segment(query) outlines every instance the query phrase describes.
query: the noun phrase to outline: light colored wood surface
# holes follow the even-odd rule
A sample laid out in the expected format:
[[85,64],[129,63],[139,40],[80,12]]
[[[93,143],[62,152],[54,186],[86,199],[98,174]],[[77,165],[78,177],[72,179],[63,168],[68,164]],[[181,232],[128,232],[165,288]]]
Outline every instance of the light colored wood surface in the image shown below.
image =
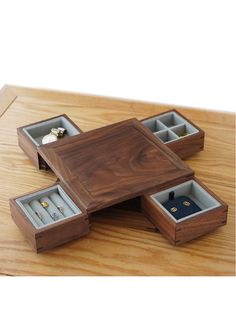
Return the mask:
[[92,229],[88,236],[65,245],[43,254],[35,254],[11,219],[8,198],[26,193],[54,182],[56,178],[52,172],[37,171],[17,145],[16,127],[65,113],[85,131],[133,117],[141,119],[174,107],[160,104],[149,104],[138,102],[83,95],[6,86],[0,93],[0,235],[0,273],[7,275],[235,275],[235,248],[234,159],[235,125],[234,115],[230,114],[183,108],[176,108],[206,131],[205,150],[186,161],[188,165],[194,169],[197,177],[224,200],[229,204],[228,224],[212,233],[179,247],[172,247],[160,233],[154,231],[151,225],[142,214],[131,209],[115,207],[96,214],[92,218]]

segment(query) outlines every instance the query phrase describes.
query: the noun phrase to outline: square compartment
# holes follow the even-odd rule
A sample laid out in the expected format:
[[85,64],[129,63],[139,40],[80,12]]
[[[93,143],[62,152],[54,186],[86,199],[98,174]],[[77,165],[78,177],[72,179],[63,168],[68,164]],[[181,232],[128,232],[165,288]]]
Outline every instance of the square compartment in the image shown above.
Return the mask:
[[[60,185],[55,185],[53,186],[16,199],[16,202],[33,225],[37,229],[57,223],[60,221],[65,220],[73,216],[77,216],[83,213],[82,212],[65,192]],[[48,210],[40,205],[39,200],[44,197],[48,198],[51,203],[52,201],[51,210],[55,211],[60,218],[53,220]],[[38,201],[35,203],[38,203],[43,214],[42,214],[46,222],[41,221],[40,225],[36,222],[41,219],[36,217],[35,211],[30,204],[33,201]],[[66,216],[64,211],[63,215],[56,206],[61,206],[66,212]],[[57,201],[56,205],[52,199],[52,194],[55,198],[55,194],[57,197]]]
[[[169,216],[177,223],[201,214],[201,213],[209,211],[215,208],[220,206],[220,203],[212,196],[200,185],[194,180],[190,180],[181,184],[163,191],[162,191],[150,196],[167,214]],[[168,200],[170,191],[175,191],[175,197],[186,196],[190,198],[195,204],[201,208],[201,211],[177,220],[175,218],[163,205]]]
[[166,129],[166,126],[160,121],[156,119],[156,117],[149,119],[144,121],[143,124],[153,132],[153,133]]
[[169,130],[165,130],[161,131],[154,133],[162,142],[167,143],[175,140],[178,139],[178,136],[173,132]]
[[183,123],[186,122],[184,119],[175,112],[168,112],[162,115],[158,116],[158,120],[162,122],[165,126],[169,128]]
[[184,124],[172,127],[171,130],[172,131],[179,137],[182,138],[187,136],[190,135],[194,134],[198,132],[198,130],[188,123],[187,123],[185,124]]
[[65,136],[63,138],[80,134],[79,130],[64,116],[61,116],[33,124],[29,126],[23,127],[23,130],[28,137],[33,141],[36,146],[38,146],[42,145],[42,140],[45,135],[49,134],[52,128],[56,128],[61,127],[65,128],[66,130]]

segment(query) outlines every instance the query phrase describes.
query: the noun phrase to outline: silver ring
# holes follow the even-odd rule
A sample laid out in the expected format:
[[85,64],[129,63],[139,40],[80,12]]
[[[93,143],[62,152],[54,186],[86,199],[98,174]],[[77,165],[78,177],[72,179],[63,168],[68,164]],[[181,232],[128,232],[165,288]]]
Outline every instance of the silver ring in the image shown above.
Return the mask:
[[58,216],[56,212],[53,212],[52,215],[53,220],[58,220]]

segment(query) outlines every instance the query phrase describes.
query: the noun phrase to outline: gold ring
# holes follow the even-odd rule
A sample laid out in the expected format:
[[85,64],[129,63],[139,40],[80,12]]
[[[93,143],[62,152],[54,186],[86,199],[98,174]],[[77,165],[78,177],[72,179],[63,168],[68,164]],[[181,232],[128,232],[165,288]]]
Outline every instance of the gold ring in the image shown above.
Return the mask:
[[40,202],[40,204],[41,204],[43,208],[47,208],[49,206],[48,202],[44,201]]
[[190,207],[190,202],[186,201],[184,201],[183,204],[184,205],[188,207],[189,205]]
[[172,211],[170,212],[176,212],[177,210],[177,208],[176,207],[172,207],[170,210]]

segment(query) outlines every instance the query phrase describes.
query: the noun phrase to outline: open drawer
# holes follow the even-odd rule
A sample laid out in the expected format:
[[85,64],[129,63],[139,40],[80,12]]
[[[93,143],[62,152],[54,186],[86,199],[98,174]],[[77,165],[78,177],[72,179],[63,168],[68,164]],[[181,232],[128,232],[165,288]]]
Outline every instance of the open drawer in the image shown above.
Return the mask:
[[38,190],[28,194],[11,199],[10,204],[12,218],[23,233],[28,241],[36,252],[44,251],[85,235],[89,232],[89,222],[87,212],[77,206],[65,189],[60,183],[58,183],[43,189]]
[[198,180],[194,178],[172,187],[166,189],[157,191],[156,193],[149,195],[145,195],[141,197],[142,208],[144,212],[149,219],[172,244],[177,245],[188,241],[208,233],[225,224],[227,220],[227,214],[228,206],[211,191]]
[[182,115],[176,110],[171,110],[164,113],[147,118],[141,121],[151,132],[165,144],[182,159],[189,157],[194,154],[204,149],[204,131],[202,130],[189,120]]
[[18,137],[18,141],[19,145],[36,167],[40,169],[50,169],[46,163],[42,158],[38,152],[38,148],[47,145],[49,148],[52,143],[44,144],[42,143],[43,137],[49,134],[52,128],[64,128],[66,131],[63,137],[58,140],[61,142],[65,141],[68,138],[82,133],[82,130],[65,114],[57,116],[21,127],[17,128]]

